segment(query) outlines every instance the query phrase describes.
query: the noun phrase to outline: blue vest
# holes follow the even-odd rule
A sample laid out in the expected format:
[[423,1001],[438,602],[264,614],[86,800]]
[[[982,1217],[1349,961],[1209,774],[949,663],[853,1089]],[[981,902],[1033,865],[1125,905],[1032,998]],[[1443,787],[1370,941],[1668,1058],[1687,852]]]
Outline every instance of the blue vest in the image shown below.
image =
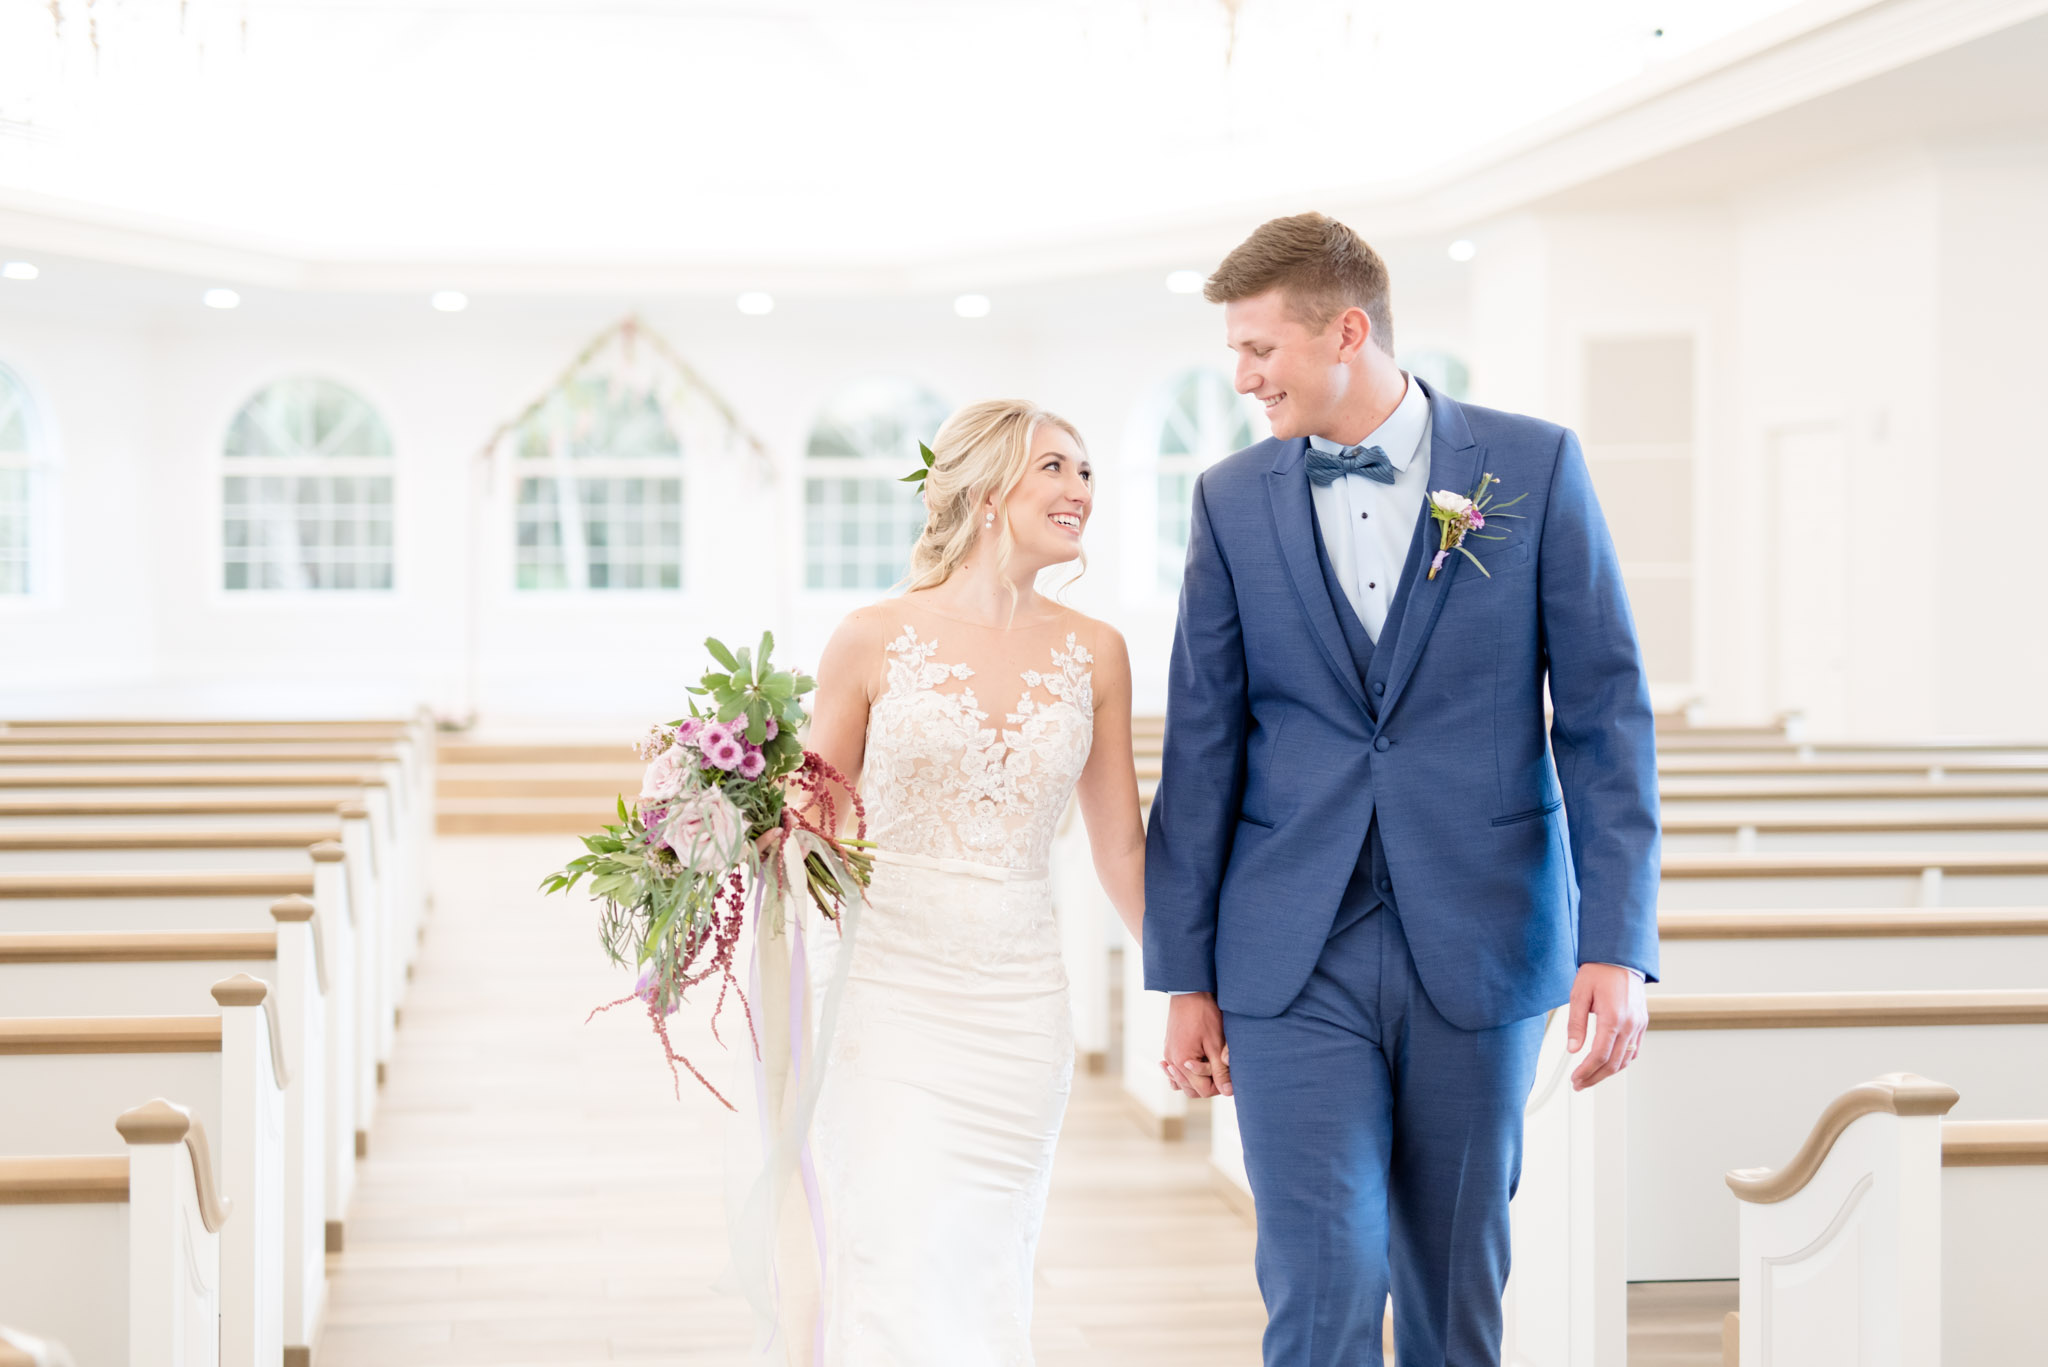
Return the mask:
[[[1400,580],[1377,643],[1369,635],[1340,585],[1322,535],[1319,517],[1311,516],[1318,561],[1324,582],[1366,696],[1369,715],[1378,722],[1378,701],[1384,694],[1399,628],[1417,576],[1426,573],[1430,553],[1427,536],[1431,523],[1426,499],[1419,513]],[[1390,907],[1395,905],[1395,893],[1384,852],[1376,813],[1371,816],[1356,861],[1358,868],[1346,900],[1360,892],[1358,877],[1369,878],[1364,887]]]

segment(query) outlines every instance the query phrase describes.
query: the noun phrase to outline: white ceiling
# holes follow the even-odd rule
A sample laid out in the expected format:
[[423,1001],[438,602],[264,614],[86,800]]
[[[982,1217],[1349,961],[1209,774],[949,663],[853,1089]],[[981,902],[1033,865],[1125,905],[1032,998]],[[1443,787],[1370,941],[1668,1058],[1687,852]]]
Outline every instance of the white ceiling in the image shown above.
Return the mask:
[[1788,0],[575,0],[19,0],[0,6],[0,198],[8,205],[313,261],[619,264],[857,270],[1037,248],[1275,201],[1316,202],[1415,179],[1791,4]]

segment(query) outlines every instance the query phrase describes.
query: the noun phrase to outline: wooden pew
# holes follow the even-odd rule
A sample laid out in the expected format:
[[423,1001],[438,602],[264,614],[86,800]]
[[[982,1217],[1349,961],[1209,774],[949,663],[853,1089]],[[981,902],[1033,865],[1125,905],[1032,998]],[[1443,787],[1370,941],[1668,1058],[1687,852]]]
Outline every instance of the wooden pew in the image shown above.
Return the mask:
[[1736,994],[1832,991],[1966,990],[1976,988],[2026,988],[2048,983],[2048,906],[1974,909],[1821,909],[1667,912],[1659,917],[1663,981],[1648,988],[1653,996],[1677,993]]
[[[356,794],[308,790],[270,794],[177,791],[117,796],[63,794],[0,798],[0,842],[21,837],[29,849],[49,830],[48,822],[61,819],[70,840],[88,850],[98,849],[93,832],[105,832],[110,847],[156,848],[144,831],[165,830],[165,848],[178,848],[168,830],[189,831],[196,845],[209,839],[232,830],[252,831],[271,824],[281,827],[312,814],[331,816],[339,820],[352,906],[376,909],[375,928],[392,927],[389,938],[404,944],[376,945],[383,973],[364,977],[377,983],[386,1010],[379,1018],[389,1022],[404,989],[405,969],[416,933],[406,936],[404,899],[394,872],[400,858],[391,831],[372,820],[369,806]],[[389,1023],[380,1031],[379,1059],[389,1058]],[[4,852],[9,846],[0,843],[0,869],[11,865]],[[424,851],[414,856],[414,864],[424,866]]]
[[1853,852],[1788,855],[1666,855],[1659,892],[1659,910],[1738,909],[1744,907],[1902,907],[2048,905],[2048,851]]
[[213,986],[219,1015],[0,1018],[0,1088],[11,1104],[0,1115],[0,1153],[91,1156],[105,1144],[100,1135],[110,1098],[165,1092],[183,1098],[218,1142],[220,1190],[242,1218],[223,1228],[220,1250],[221,1361],[229,1367],[275,1367],[283,1356],[284,1094],[288,1084],[279,1021],[263,982],[240,974]]
[[[368,1129],[375,1110],[377,1082],[374,959],[363,943],[369,917],[355,917],[342,864],[329,846],[310,873],[193,871],[92,874],[0,874],[0,932],[162,932],[170,930],[257,931],[273,929],[281,913],[299,915],[293,901],[311,896],[322,934],[322,953],[335,989],[328,997],[324,1033],[333,1044],[328,1103],[337,1118],[347,1116],[353,1131],[352,1153],[367,1153]],[[326,1219],[343,1220],[353,1181],[353,1166],[344,1163],[333,1175]]]
[[1872,1361],[1865,1350],[1876,1348],[1888,1362],[1980,1367],[2048,1360],[2048,1323],[2040,1315],[2042,1287],[2048,1286],[2048,1120],[1944,1120],[1959,1098],[1956,1089],[1907,1073],[1878,1077],[1833,1099],[1785,1167],[1731,1170],[1725,1177],[1739,1204],[1739,1360],[1742,1364],[1797,1363],[1804,1367],[1851,1367]]
[[335,804],[354,802],[363,804],[376,834],[377,871],[380,881],[391,887],[403,954],[391,970],[400,982],[424,911],[426,854],[431,835],[431,802],[421,812],[409,809],[403,778],[378,768],[286,765],[103,765],[77,764],[0,767],[0,812],[53,814],[65,799],[96,797],[140,804],[153,797],[162,801],[158,811],[172,810],[180,800],[214,798],[238,792],[268,796],[319,793]]
[[[205,1129],[187,1110],[159,1099],[121,1113],[111,1126],[127,1150],[117,1155],[0,1156],[0,1315],[62,1339],[87,1367],[121,1362],[133,1367],[217,1367],[222,1361],[222,1232],[234,1210],[219,1194]],[[17,1361],[34,1363],[38,1358],[25,1352]],[[69,1358],[44,1358],[53,1365]]]
[[347,1038],[330,1043],[327,1015],[334,1005],[312,903],[293,896],[274,905],[275,931],[221,931],[0,933],[0,1003],[8,1016],[175,1015],[209,1001],[212,985],[240,973],[273,984],[288,1081],[285,1093],[284,1337],[287,1346],[311,1346],[325,1307],[325,1252],[339,1249],[348,1185],[342,1178],[354,1161],[353,1124],[344,1096],[332,1098],[348,1074]]
[[[2048,990],[1977,990],[1651,997],[1651,1032],[1640,1059],[1617,1080],[1627,1099],[1628,1279],[1636,1282],[1730,1278],[1736,1267],[1736,1224],[1719,1191],[1720,1175],[1761,1155],[1794,1150],[1810,1117],[1843,1088],[1843,1078],[1869,1077],[1904,1063],[1911,1071],[1954,1079],[1970,1117],[2048,1114],[2048,1068],[2014,1068],[2015,1058],[2048,1058]],[[1701,1085],[1714,1078],[1741,1078],[1738,1091]]]
[[2025,850],[2048,850],[2048,806],[1973,814],[1903,806],[1888,810],[1797,815],[1776,811],[1727,811],[1712,815],[1668,813],[1663,818],[1663,851],[1667,855],[1729,854],[1786,854],[1889,851],[1905,846],[1929,852]]

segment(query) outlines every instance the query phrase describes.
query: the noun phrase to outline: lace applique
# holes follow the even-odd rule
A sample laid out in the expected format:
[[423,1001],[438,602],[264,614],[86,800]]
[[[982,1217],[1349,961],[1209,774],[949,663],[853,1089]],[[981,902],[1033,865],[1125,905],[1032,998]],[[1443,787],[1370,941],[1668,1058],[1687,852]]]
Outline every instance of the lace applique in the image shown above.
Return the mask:
[[871,709],[860,789],[870,815],[870,834],[882,848],[1028,870],[1044,869],[1054,832],[1085,762],[1092,739],[1092,654],[1070,633],[1051,653],[1053,669],[1022,671],[1023,692],[1001,726],[993,725],[971,686],[940,692],[942,683],[972,679],[974,671],[965,664],[934,661],[939,642],[921,640],[909,625],[888,647],[886,688]]

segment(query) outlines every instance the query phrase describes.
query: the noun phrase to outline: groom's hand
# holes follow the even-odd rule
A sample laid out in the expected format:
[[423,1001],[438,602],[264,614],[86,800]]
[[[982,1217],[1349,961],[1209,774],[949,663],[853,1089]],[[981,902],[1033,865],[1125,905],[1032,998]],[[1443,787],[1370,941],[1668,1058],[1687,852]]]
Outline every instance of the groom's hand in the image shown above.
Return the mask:
[[1619,965],[1590,963],[1580,966],[1571,995],[1567,1042],[1569,1052],[1578,1053],[1585,1043],[1588,1013],[1598,1022],[1593,1038],[1571,1079],[1575,1091],[1584,1090],[1629,1066],[1637,1056],[1648,1021],[1643,977],[1635,971]]
[[1171,997],[1165,1040],[1165,1066],[1170,1081],[1180,1088],[1201,1097],[1232,1094],[1221,1013],[1212,992],[1189,992]]

